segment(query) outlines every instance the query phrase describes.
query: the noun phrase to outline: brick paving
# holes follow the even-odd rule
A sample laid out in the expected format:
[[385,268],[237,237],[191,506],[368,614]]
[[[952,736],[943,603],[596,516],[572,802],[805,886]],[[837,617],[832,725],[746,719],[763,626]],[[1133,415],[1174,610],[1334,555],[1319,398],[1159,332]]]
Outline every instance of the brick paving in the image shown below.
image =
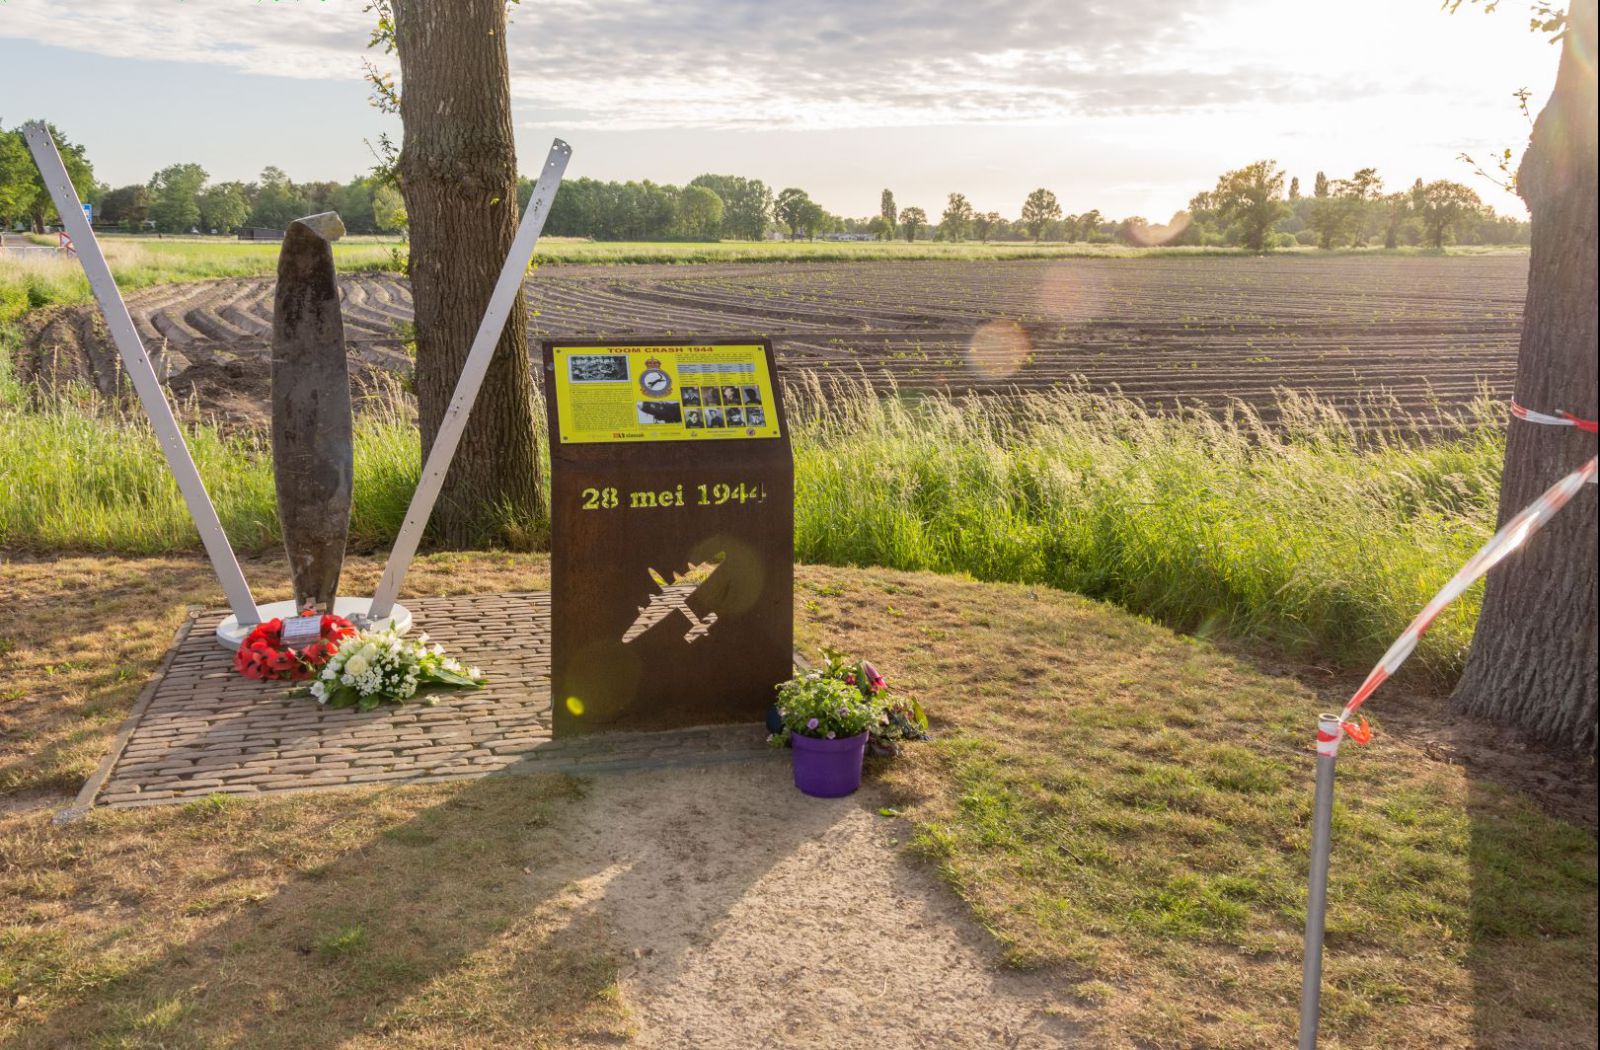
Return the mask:
[[308,696],[291,695],[291,684],[251,682],[232,670],[232,656],[213,636],[226,610],[201,612],[180,640],[156,682],[137,705],[119,739],[125,741],[101,783],[86,786],[97,806],[135,806],[177,801],[216,793],[253,794],[350,787],[386,782],[424,782],[482,776],[497,772],[589,772],[737,760],[767,754],[761,726],[730,726],[651,733],[613,733],[554,742],[551,735],[548,593],[527,593],[408,599],[416,626],[464,662],[481,668],[490,680],[482,690],[438,692],[433,706],[415,702],[366,712],[325,709]]

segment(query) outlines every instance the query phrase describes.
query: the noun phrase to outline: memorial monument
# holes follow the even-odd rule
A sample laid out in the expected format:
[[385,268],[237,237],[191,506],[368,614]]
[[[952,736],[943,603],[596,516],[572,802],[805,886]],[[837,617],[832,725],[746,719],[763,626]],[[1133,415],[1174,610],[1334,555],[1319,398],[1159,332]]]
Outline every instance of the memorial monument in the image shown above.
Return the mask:
[[[271,441],[277,506],[294,598],[257,609],[260,619],[289,619],[311,609],[317,614],[335,613],[363,626],[382,626],[381,619],[402,631],[410,628],[410,612],[396,604],[385,619],[369,617],[371,600],[337,596],[352,507],[353,431],[347,352],[332,245],[346,232],[338,213],[324,212],[289,223],[279,254],[271,344]],[[229,616],[217,630],[222,643],[236,648],[250,627]]]
[[331,244],[346,231],[337,213],[327,212],[291,222],[280,250],[274,305],[271,355],[272,447],[278,511],[297,609],[333,613],[347,540],[352,501],[353,465],[352,415],[346,346]]
[[699,344],[548,342],[543,347],[552,470],[552,698],[555,735],[761,721],[793,665],[793,461],[782,395],[771,347],[762,339]]

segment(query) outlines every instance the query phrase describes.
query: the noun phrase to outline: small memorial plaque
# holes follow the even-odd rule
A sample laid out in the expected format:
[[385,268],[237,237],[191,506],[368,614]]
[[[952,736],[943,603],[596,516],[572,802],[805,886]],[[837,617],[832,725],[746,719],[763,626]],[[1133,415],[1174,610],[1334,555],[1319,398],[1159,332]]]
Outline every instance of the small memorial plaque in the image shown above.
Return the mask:
[[310,615],[287,618],[283,621],[281,636],[281,646],[291,648],[301,648],[321,638],[321,615]]

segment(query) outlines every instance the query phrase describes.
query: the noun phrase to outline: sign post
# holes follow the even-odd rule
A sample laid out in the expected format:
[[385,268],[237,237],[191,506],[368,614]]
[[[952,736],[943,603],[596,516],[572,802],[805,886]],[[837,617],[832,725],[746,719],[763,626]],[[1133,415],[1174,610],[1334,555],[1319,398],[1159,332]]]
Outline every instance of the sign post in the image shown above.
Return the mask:
[[552,695],[556,736],[612,729],[654,729],[761,720],[793,660],[793,459],[771,344],[755,339],[714,344],[546,342],[543,349],[552,469]]

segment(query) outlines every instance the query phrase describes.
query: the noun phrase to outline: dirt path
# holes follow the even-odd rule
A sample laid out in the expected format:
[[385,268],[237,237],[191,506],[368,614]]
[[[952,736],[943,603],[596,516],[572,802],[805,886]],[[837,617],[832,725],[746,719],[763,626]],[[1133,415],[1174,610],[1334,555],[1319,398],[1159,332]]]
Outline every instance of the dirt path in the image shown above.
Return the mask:
[[877,813],[884,802],[871,788],[845,800],[810,800],[793,789],[787,763],[775,755],[771,761],[596,778],[585,798],[539,834],[552,865],[538,874],[562,884],[573,908],[597,912],[627,957],[622,992],[639,1028],[635,1045],[656,1050],[753,1050],[757,1048],[1048,1048],[1080,1045],[1067,1023],[1052,1015],[1048,979],[1004,970],[993,945],[949,889],[896,847],[905,824]]

